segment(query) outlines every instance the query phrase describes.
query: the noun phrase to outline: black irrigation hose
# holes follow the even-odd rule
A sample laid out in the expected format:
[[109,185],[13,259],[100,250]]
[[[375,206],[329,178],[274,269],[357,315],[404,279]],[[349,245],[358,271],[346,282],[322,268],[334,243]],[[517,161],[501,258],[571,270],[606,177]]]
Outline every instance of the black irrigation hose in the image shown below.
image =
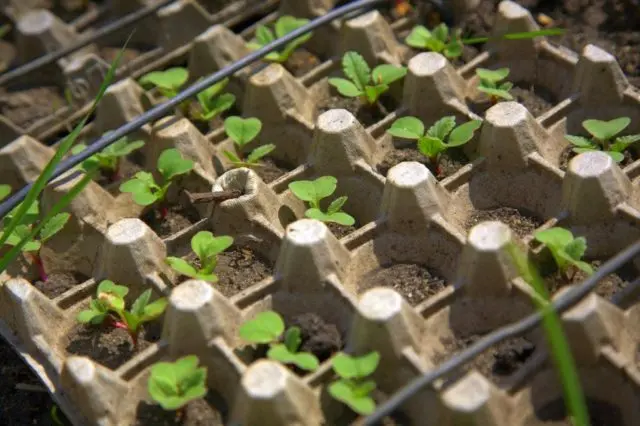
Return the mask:
[[45,55],[25,64],[4,73],[0,75],[0,86],[4,86],[19,77],[34,71],[42,67],[52,63],[92,43],[96,40],[104,36],[125,28],[143,19],[176,0],[165,0],[140,9],[127,15],[121,19],[111,24],[109,24],[82,38],[76,42],[60,50]]
[[[132,121],[105,135],[90,145],[80,153],[68,158],[60,163],[53,174],[49,182],[66,172],[93,155],[101,151],[114,142],[132,132],[141,128],[147,123],[158,120],[186,100],[196,95],[216,83],[257,61],[267,54],[285,45],[295,39],[316,28],[340,18],[353,11],[366,8],[389,0],[359,0],[335,9],[259,49],[244,57],[238,61],[199,81],[183,91],[176,96],[144,113]],[[19,204],[25,197],[32,186],[30,182],[0,205],[0,217],[3,217]]]
[[[433,370],[413,380],[383,404],[371,415],[364,420],[363,425],[378,425],[384,417],[389,415],[398,408],[407,400],[424,388],[463,365],[498,343],[509,338],[520,336],[538,326],[542,319],[541,313],[535,313],[517,322],[499,329],[484,337],[459,354],[445,362]],[[637,241],[603,265],[592,275],[586,279],[579,285],[573,288],[553,301],[552,306],[556,312],[561,313],[569,309],[589,294],[602,279],[616,270],[640,253],[640,241]]]

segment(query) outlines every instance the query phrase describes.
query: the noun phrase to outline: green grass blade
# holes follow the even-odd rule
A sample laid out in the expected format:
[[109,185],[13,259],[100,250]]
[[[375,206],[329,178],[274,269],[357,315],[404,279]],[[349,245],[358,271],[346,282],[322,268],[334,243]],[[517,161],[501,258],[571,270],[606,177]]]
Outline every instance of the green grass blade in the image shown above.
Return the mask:
[[40,231],[54,216],[63,211],[71,202],[92,180],[92,175],[85,175],[80,181],[73,186],[71,190],[62,197],[36,226],[32,229],[30,233],[26,236],[6,254],[0,259],[0,272],[5,271],[8,266],[20,253],[23,247],[37,235]]
[[534,302],[542,316],[542,322],[555,366],[558,370],[563,388],[566,405],[573,421],[574,426],[589,426],[590,422],[584,395],[581,386],[574,360],[564,334],[559,316],[551,306],[548,293],[544,283],[537,270],[529,261],[519,248],[511,243],[507,250],[523,277],[533,288],[539,297],[534,297]]
[[29,208],[36,200],[44,189],[48,181],[63,158],[67,154],[99,103],[108,87],[114,79],[115,73],[124,52],[129,41],[128,39],[114,61],[111,65],[93,102],[90,109],[69,135],[61,142],[56,152],[44,169],[21,204],[13,218],[9,223],[0,237],[0,246],[4,245],[7,239],[13,232],[24,216],[27,212]]
[[[561,28],[551,28],[542,30],[526,32],[512,33],[505,34],[500,37],[496,37],[496,39],[502,38],[508,40],[518,40],[529,39],[541,36],[556,36],[564,34],[566,30]],[[465,45],[482,44],[488,41],[493,37],[473,37],[475,38],[462,39],[461,42]]]

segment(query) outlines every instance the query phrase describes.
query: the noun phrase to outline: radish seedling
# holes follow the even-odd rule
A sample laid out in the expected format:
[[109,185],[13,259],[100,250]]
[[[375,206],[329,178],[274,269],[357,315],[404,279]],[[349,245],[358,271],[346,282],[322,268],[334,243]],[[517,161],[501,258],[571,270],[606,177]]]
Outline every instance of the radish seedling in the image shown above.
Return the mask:
[[[239,154],[245,145],[255,139],[260,132],[262,127],[261,121],[256,118],[250,118],[244,119],[240,117],[234,116],[226,119],[224,123],[225,132],[229,138],[231,138],[238,148],[237,150]],[[232,152],[224,150],[224,155],[237,167],[251,167],[256,166],[261,159],[273,151],[277,147],[273,144],[266,144],[256,148],[244,159]]]
[[443,54],[448,58],[455,58],[461,56],[463,45],[460,39],[461,31],[459,30],[453,31],[451,35],[449,28],[445,23],[441,23],[431,31],[421,25],[414,27],[411,32],[405,40],[409,46],[419,49],[423,49]]
[[475,132],[481,125],[481,120],[473,120],[456,127],[456,120],[454,116],[443,117],[435,123],[424,134],[424,125],[418,118],[409,116],[398,119],[392,125],[386,132],[396,137],[417,140],[418,149],[424,155],[436,166],[436,173],[440,176],[441,170],[438,161],[440,154],[449,148],[461,146],[465,144],[471,140]]
[[168,98],[173,98],[178,94],[180,89],[188,80],[189,75],[187,69],[179,67],[175,67],[162,71],[155,71],[147,74],[140,78],[139,83],[146,87],[155,87],[164,96]]
[[568,230],[560,227],[556,227],[539,231],[534,234],[535,239],[545,245],[551,253],[558,268],[568,281],[571,281],[575,272],[571,276],[567,276],[567,271],[572,267],[579,269],[590,275],[593,273],[593,269],[588,263],[581,260],[585,253],[587,246],[586,239],[583,237],[574,238],[573,234]]
[[267,353],[267,357],[284,364],[292,364],[303,370],[313,371],[319,367],[319,360],[312,354],[303,352],[298,352],[301,344],[301,330],[297,327],[291,327],[285,330],[285,325],[283,319],[278,313],[271,311],[267,311],[259,314],[253,319],[245,322],[239,329],[239,333],[242,338],[247,341],[256,344],[268,344],[270,347]]
[[142,293],[133,303],[130,310],[126,311],[125,297],[129,291],[127,287],[115,284],[111,281],[105,280],[99,284],[97,291],[97,297],[91,301],[89,309],[78,313],[77,320],[81,323],[96,325],[102,324],[105,320],[110,319],[113,326],[127,331],[134,345],[137,346],[138,338],[142,325],[156,319],[165,311],[167,304],[166,298],[160,298],[150,304],[151,292],[150,288]]
[[481,68],[476,69],[476,74],[479,78],[478,90],[489,95],[492,104],[496,104],[499,99],[512,100],[513,98],[509,91],[513,87],[512,83],[507,81],[503,82],[501,81],[507,78],[510,72],[509,68],[501,68],[496,70],[492,70]]
[[[247,46],[253,50],[257,50],[278,39],[307,24],[310,20],[306,19],[300,19],[290,16],[282,16],[276,22],[274,28],[275,32],[263,25],[259,25],[256,30],[255,38],[250,41]],[[271,62],[282,63],[286,62],[295,50],[311,38],[313,33],[309,32],[297,38],[290,42],[280,51],[274,51],[267,54],[264,59]]]
[[347,226],[353,226],[356,220],[346,212],[340,211],[349,198],[346,196],[342,196],[334,200],[329,206],[326,212],[322,211],[320,203],[323,199],[330,196],[335,192],[337,185],[337,178],[330,176],[322,176],[313,181],[298,181],[290,183],[288,186],[292,193],[299,199],[309,203],[310,207],[305,213],[306,217],[324,222],[332,222]]
[[632,144],[640,140],[640,134],[621,136],[616,136],[621,132],[630,124],[630,118],[626,117],[622,117],[608,121],[604,121],[592,119],[583,121],[582,125],[592,137],[589,139],[585,137],[579,136],[566,135],[565,138],[574,145],[573,152],[580,153],[603,150],[618,163],[624,159],[624,151]]
[[223,112],[230,109],[234,105],[236,98],[232,93],[221,93],[228,83],[228,77],[204,90],[197,95],[197,99],[200,106],[201,110],[194,115],[193,119],[204,121],[209,121],[221,114]]
[[208,231],[199,231],[191,240],[191,246],[193,251],[197,256],[200,262],[199,269],[181,258],[173,257],[168,257],[165,262],[172,268],[181,274],[191,278],[212,282],[213,283],[218,281],[218,277],[214,272],[218,262],[217,256],[230,247],[233,243],[233,238],[229,236],[214,237],[212,233]]
[[163,409],[168,411],[179,410],[190,402],[201,398],[205,396],[207,392],[206,382],[207,374],[207,368],[203,367],[198,367],[199,360],[197,356],[193,355],[189,355],[179,359],[172,363],[168,362],[158,362],[151,367],[150,375],[148,381],[148,391],[153,400],[159,404]]
[[[139,140],[129,142],[128,137],[125,136],[114,143],[106,147],[105,149],[83,161],[80,167],[87,173],[91,173],[97,170],[106,173],[111,181],[116,181],[120,178],[119,174],[120,162],[121,158],[126,156],[145,145],[145,141]],[[71,150],[72,154],[76,155],[83,151],[88,147],[84,144],[77,144]]]
[[376,104],[380,96],[389,90],[389,85],[405,76],[407,71],[405,67],[396,66],[387,64],[380,65],[376,67],[371,71],[369,65],[359,53],[352,51],[345,53],[342,59],[343,72],[350,79],[336,78],[330,78],[328,83],[337,88],[339,93],[346,97],[358,97],[367,105],[371,106]]
[[[135,202],[142,206],[147,206],[157,202],[163,202],[167,192],[172,182],[179,176],[187,173],[193,169],[193,161],[183,158],[177,149],[167,149],[161,153],[158,159],[157,166],[163,180],[160,184],[156,183],[151,173],[147,172],[137,172],[134,178],[120,185],[120,192],[131,193]],[[162,218],[166,217],[166,209],[162,208]]]
[[[70,217],[70,213],[59,213],[54,216],[43,226],[38,235],[38,238],[32,238],[22,247],[21,252],[26,255],[28,253],[38,270],[41,281],[46,282],[48,279],[40,254],[43,243],[51,238],[63,229]],[[24,238],[28,236],[37,224],[39,216],[39,209],[38,204],[34,202],[29,207],[27,211],[10,235],[6,236],[5,244],[9,246],[15,246]],[[15,213],[21,207],[19,205],[6,215],[3,221],[3,227],[6,228],[14,217]],[[1,232],[3,239],[5,236]]]
[[376,384],[374,379],[366,379],[373,374],[378,366],[380,358],[379,353],[375,351],[360,357],[355,357],[342,353],[335,356],[332,361],[332,365],[334,372],[341,378],[330,384],[328,390],[330,395],[335,399],[347,405],[355,412],[362,415],[368,415],[374,412],[376,407],[374,399],[370,395],[372,391],[376,389]]

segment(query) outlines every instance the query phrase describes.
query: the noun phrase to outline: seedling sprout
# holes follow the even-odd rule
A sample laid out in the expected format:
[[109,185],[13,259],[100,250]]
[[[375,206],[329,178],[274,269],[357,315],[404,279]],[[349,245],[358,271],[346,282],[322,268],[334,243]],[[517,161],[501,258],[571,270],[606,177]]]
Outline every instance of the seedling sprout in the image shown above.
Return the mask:
[[496,70],[492,70],[481,68],[477,68],[476,73],[480,80],[478,86],[478,90],[489,95],[492,104],[496,104],[500,99],[507,100],[512,100],[513,98],[509,92],[513,86],[512,82],[505,81],[501,81],[507,78],[510,72],[509,68],[501,68]]
[[[120,185],[120,191],[126,193],[131,193],[135,202],[142,206],[148,206],[157,202],[163,202],[167,192],[172,182],[179,176],[187,173],[193,169],[193,161],[186,159],[185,160],[177,149],[167,149],[161,153],[158,159],[157,166],[160,173],[163,179],[160,185],[156,183],[151,173],[142,171],[136,173],[134,178]],[[162,218],[166,217],[166,209],[162,208]]]
[[456,120],[454,116],[443,117],[435,123],[424,134],[424,125],[418,118],[409,116],[400,118],[394,122],[386,132],[396,137],[417,140],[418,148],[422,154],[426,156],[436,167],[436,173],[440,176],[441,170],[438,161],[441,153],[450,148],[464,145],[472,139],[475,131],[481,126],[481,120],[473,120],[456,127]]
[[230,247],[233,243],[233,238],[229,236],[214,237],[212,233],[208,231],[199,231],[191,240],[191,246],[193,251],[197,256],[200,262],[200,267],[195,266],[180,258],[174,257],[168,257],[165,262],[173,269],[181,274],[194,279],[202,280],[214,283],[218,281],[218,277],[214,272],[218,262],[218,255]]
[[[247,46],[253,50],[257,50],[278,39],[307,24],[310,20],[306,19],[300,19],[290,16],[282,16],[276,22],[274,28],[275,32],[263,25],[259,25],[256,30],[256,35]],[[295,50],[311,38],[313,33],[309,32],[295,39],[287,44],[283,50],[271,52],[263,58],[267,61],[281,63],[286,62]]]
[[335,356],[332,361],[332,366],[334,371],[340,378],[330,384],[328,390],[330,395],[335,399],[347,405],[355,412],[362,415],[368,415],[374,412],[376,407],[374,399],[371,396],[371,392],[376,389],[376,382],[372,379],[368,379],[375,371],[378,366],[380,358],[379,353],[375,351],[360,357],[356,357],[341,353]]
[[152,366],[148,382],[148,391],[153,400],[159,404],[163,409],[168,411],[179,410],[190,402],[201,398],[205,396],[207,392],[206,382],[207,374],[207,367],[198,367],[199,360],[197,356],[191,355],[179,359],[174,362],[158,362]]
[[262,124],[260,120],[256,118],[249,118],[245,119],[235,116],[227,118],[224,123],[225,131],[227,135],[238,147],[237,154],[230,151],[225,150],[224,155],[237,167],[254,167],[259,165],[259,161],[273,151],[277,147],[273,144],[268,144],[262,145],[256,148],[244,159],[240,157],[243,147],[255,139],[262,129]]
[[404,77],[407,71],[405,67],[384,64],[376,67],[372,71],[367,63],[359,53],[350,51],[345,53],[342,59],[343,72],[350,79],[338,78],[330,78],[328,83],[337,88],[339,93],[346,97],[358,97],[366,105],[372,106],[376,104],[380,96],[389,90],[390,84]]
[[591,135],[591,139],[585,137],[579,136],[566,135],[565,137],[570,143],[574,145],[573,152],[580,153],[603,150],[618,163],[624,159],[624,151],[632,144],[640,140],[640,134],[621,136],[616,136],[620,133],[629,125],[631,121],[629,117],[621,117],[608,121],[594,120],[585,120],[582,124],[585,129]]
[[335,192],[337,185],[337,178],[330,176],[322,176],[313,181],[298,181],[290,183],[288,187],[297,198],[305,202],[308,202],[310,206],[305,213],[306,217],[324,222],[331,222],[346,226],[352,226],[355,222],[354,218],[341,210],[344,205],[348,200],[348,196],[341,196],[334,200],[328,207],[326,212],[322,211],[320,204],[323,199],[329,197]]
[[[120,160],[124,157],[139,149],[145,145],[145,141],[139,140],[130,142],[126,136],[113,143],[100,152],[90,157],[82,163],[80,167],[87,173],[92,173],[98,170],[107,174],[112,182],[119,180]],[[84,144],[77,144],[71,150],[72,154],[76,155],[88,147]]]
[[236,100],[235,94],[227,93],[221,93],[227,85],[229,80],[227,78],[215,84],[197,94],[197,98],[201,111],[195,114],[193,118],[203,121],[210,121],[225,111],[229,110],[234,104]]
[[573,234],[569,230],[559,227],[554,227],[549,229],[538,231],[534,234],[535,239],[545,245],[550,251],[559,270],[564,274],[567,281],[571,281],[576,271],[569,277],[567,274],[568,270],[572,267],[583,271],[589,275],[593,274],[593,268],[588,263],[581,260],[585,253],[587,248],[587,243],[585,237],[580,237],[574,238]]
[[270,347],[267,353],[267,357],[273,360],[286,364],[292,364],[303,370],[312,371],[316,370],[319,365],[318,359],[312,354],[304,352],[298,352],[301,344],[301,330],[297,327],[291,327],[285,330],[285,324],[282,318],[278,313],[271,311],[267,311],[259,314],[253,319],[245,322],[239,329],[239,333],[241,337],[248,342],[255,344],[268,344]]
[[165,311],[167,304],[166,298],[160,298],[150,303],[151,293],[150,288],[142,293],[133,303],[130,310],[126,310],[125,298],[129,291],[128,287],[119,285],[105,279],[98,286],[96,297],[90,303],[89,309],[79,313],[77,317],[78,322],[86,324],[99,325],[109,320],[114,327],[123,329],[127,331],[134,345],[137,346],[138,336],[144,323],[152,321],[159,317]]
[[[30,238],[25,245],[21,248],[21,252],[25,255],[29,254],[38,271],[41,281],[46,282],[48,278],[40,255],[40,251],[44,243],[62,230],[66,224],[70,217],[70,213],[58,213],[49,220],[41,229],[37,237]],[[9,235],[0,234],[3,240],[5,240],[4,244],[12,247],[17,245],[23,238],[28,237],[33,229],[39,221],[39,208],[37,203],[32,203],[29,208],[21,220]],[[3,229],[6,229],[20,207],[19,205],[3,218]],[[2,195],[2,188],[0,188],[0,199],[4,198]],[[6,186],[10,192],[10,187]],[[5,196],[9,193],[8,191]]]
[[162,71],[157,71],[151,72],[145,75],[139,80],[140,84],[146,87],[155,87],[164,96],[168,98],[173,98],[178,94],[180,89],[188,80],[189,75],[187,69],[179,67],[175,67]]
[[449,28],[445,23],[441,23],[431,31],[421,25],[414,27],[411,32],[405,40],[408,45],[415,48],[428,50],[434,52],[441,53],[448,58],[455,58],[461,56],[463,46],[460,37],[461,30],[457,30],[451,34]]

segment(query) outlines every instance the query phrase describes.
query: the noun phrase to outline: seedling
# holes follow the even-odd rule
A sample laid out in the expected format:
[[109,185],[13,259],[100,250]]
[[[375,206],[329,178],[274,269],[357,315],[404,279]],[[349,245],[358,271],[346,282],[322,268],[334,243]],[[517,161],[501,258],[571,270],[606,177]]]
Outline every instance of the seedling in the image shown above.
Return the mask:
[[509,68],[502,68],[495,70],[490,70],[482,68],[477,68],[476,73],[480,80],[478,86],[478,90],[489,95],[492,104],[496,104],[500,99],[507,100],[512,100],[513,98],[509,92],[514,85],[509,81],[502,82],[502,80],[506,79],[510,72]]
[[410,46],[419,49],[423,49],[443,54],[448,58],[455,58],[461,56],[463,46],[460,38],[461,34],[460,30],[453,31],[450,35],[450,29],[445,23],[441,23],[431,31],[421,25],[414,27],[408,36],[405,41]]
[[168,411],[179,410],[190,402],[201,398],[205,396],[207,392],[206,384],[207,372],[207,367],[198,367],[199,360],[197,356],[191,355],[178,359],[174,363],[166,362],[158,362],[152,366],[148,383],[148,391],[153,400],[159,404],[163,409]]
[[417,140],[418,148],[422,154],[426,156],[436,167],[436,172],[439,176],[441,171],[438,161],[441,153],[450,148],[464,145],[472,139],[475,131],[481,126],[481,120],[473,120],[456,127],[456,120],[454,116],[443,117],[435,123],[424,134],[424,125],[418,118],[409,116],[397,119],[387,131],[387,133],[400,138],[412,139]]
[[[41,281],[46,282],[48,278],[40,255],[40,251],[44,243],[62,230],[70,217],[70,213],[59,213],[52,217],[42,228],[39,233],[37,238],[30,238],[25,245],[21,248],[21,252],[25,255],[29,254],[38,271]],[[17,245],[24,238],[29,236],[32,230],[37,224],[39,216],[39,208],[37,203],[32,203],[26,213],[11,233],[7,236],[0,232],[1,239],[6,239],[4,244],[12,247]],[[3,220],[3,227],[7,228],[20,206],[16,206]],[[9,189],[5,196],[11,191],[9,185],[3,185]],[[1,193],[3,188],[0,188],[0,199],[4,198]]]
[[155,71],[147,74],[140,78],[139,83],[146,87],[155,87],[164,96],[168,98],[173,98],[178,94],[180,89],[188,80],[189,75],[187,69],[179,67],[175,67],[162,71]]
[[150,304],[151,292],[150,288],[142,293],[133,303],[130,310],[126,310],[125,298],[129,291],[127,287],[115,284],[111,281],[105,280],[99,284],[97,291],[97,297],[91,301],[89,309],[79,313],[77,319],[80,323],[96,325],[103,324],[108,318],[114,327],[123,329],[127,331],[134,345],[137,346],[138,338],[142,325],[156,319],[165,311],[167,304],[166,298],[160,298]]
[[[105,173],[109,178],[111,182],[119,180],[119,176],[120,162],[121,158],[126,156],[145,145],[145,141],[139,140],[130,142],[126,136],[105,148],[105,149],[83,161],[80,167],[87,173],[92,173],[98,170]],[[72,154],[76,155],[88,147],[84,144],[77,144],[71,150]]]
[[232,93],[221,93],[228,83],[228,78],[227,78],[211,86],[198,94],[197,97],[198,102],[201,108],[200,112],[196,113],[194,117],[196,120],[209,121],[221,114],[223,112],[230,109],[234,105],[236,98]]
[[364,104],[371,106],[376,104],[380,96],[389,90],[389,85],[405,76],[407,71],[405,67],[395,66],[387,64],[380,65],[371,70],[369,66],[362,56],[358,52],[350,51],[343,56],[342,61],[343,72],[350,79],[336,78],[330,78],[328,83],[337,88],[339,93],[346,97],[359,97]]
[[362,415],[367,415],[372,414],[375,410],[376,405],[374,400],[371,396],[371,392],[376,389],[376,382],[372,379],[368,379],[375,371],[378,366],[380,358],[379,353],[375,351],[360,357],[355,357],[342,353],[335,356],[332,361],[332,365],[334,372],[341,378],[330,384],[328,390],[330,395],[335,399],[347,405],[355,412]]
[[11,192],[11,188],[10,186],[5,184],[1,184],[0,187],[0,201],[1,201],[8,196]]
[[168,257],[165,262],[173,269],[181,274],[191,278],[207,281],[214,283],[218,281],[218,277],[214,272],[218,262],[217,256],[230,247],[233,243],[233,238],[229,236],[214,237],[212,233],[208,231],[199,231],[191,240],[191,246],[193,251],[197,256],[200,263],[200,267],[195,266],[180,258],[174,257]]
[[261,159],[273,151],[277,147],[273,144],[266,144],[256,148],[244,159],[239,156],[242,151],[242,148],[257,137],[261,130],[262,124],[260,120],[256,118],[251,118],[243,119],[240,117],[234,116],[226,119],[224,123],[225,132],[229,138],[231,138],[238,148],[237,151],[239,154],[224,150],[224,155],[237,167],[256,167]]
[[[300,19],[290,16],[282,16],[276,22],[274,28],[275,32],[263,25],[259,25],[256,30],[256,36],[247,45],[250,49],[255,50],[259,49],[276,40],[307,24],[310,20],[306,19]],[[287,44],[282,51],[272,51],[263,58],[271,62],[282,63],[286,62],[295,50],[311,38],[313,33],[309,32],[295,39]]]
[[[167,149],[161,153],[158,159],[157,166],[160,173],[163,179],[161,183],[157,184],[154,179],[152,174],[147,172],[137,172],[133,179],[121,184],[119,188],[121,192],[131,193],[135,202],[142,206],[148,206],[157,202],[163,202],[167,192],[172,182],[179,176],[187,173],[193,169],[193,161],[183,158],[178,149]],[[164,206],[161,210],[162,218],[166,217],[167,212]]]
[[535,239],[545,245],[551,253],[558,268],[563,274],[568,282],[572,280],[575,274],[575,270],[571,276],[567,276],[568,270],[573,267],[577,269],[581,270],[590,275],[593,273],[593,269],[588,263],[581,260],[586,250],[587,246],[586,239],[583,237],[574,238],[573,234],[568,230],[560,227],[555,227],[549,229],[538,231],[534,234]]
[[566,135],[565,138],[574,145],[573,152],[580,153],[603,150],[618,163],[624,159],[624,151],[632,144],[640,140],[640,134],[621,136],[616,136],[621,132],[630,124],[630,118],[626,117],[622,117],[608,121],[602,121],[593,119],[589,120],[585,120],[582,124],[585,129],[591,136],[591,140],[585,137],[579,136]]
[[246,322],[240,327],[239,332],[240,336],[245,340],[251,343],[258,344],[268,344],[270,347],[267,353],[267,357],[284,364],[292,364],[303,370],[312,371],[316,370],[319,365],[318,359],[312,354],[304,352],[298,352],[301,344],[301,333],[299,327],[291,327],[285,330],[285,324],[282,318],[278,313],[271,311],[267,311],[259,314],[253,319]]
[[298,181],[290,183],[288,186],[291,191],[298,199],[309,203],[310,207],[305,212],[306,217],[326,222],[332,222],[347,226],[353,226],[356,220],[346,212],[340,211],[349,198],[346,196],[342,196],[334,200],[329,206],[326,212],[322,211],[320,203],[323,199],[330,196],[335,192],[337,185],[337,178],[330,176],[322,176],[313,181]]

